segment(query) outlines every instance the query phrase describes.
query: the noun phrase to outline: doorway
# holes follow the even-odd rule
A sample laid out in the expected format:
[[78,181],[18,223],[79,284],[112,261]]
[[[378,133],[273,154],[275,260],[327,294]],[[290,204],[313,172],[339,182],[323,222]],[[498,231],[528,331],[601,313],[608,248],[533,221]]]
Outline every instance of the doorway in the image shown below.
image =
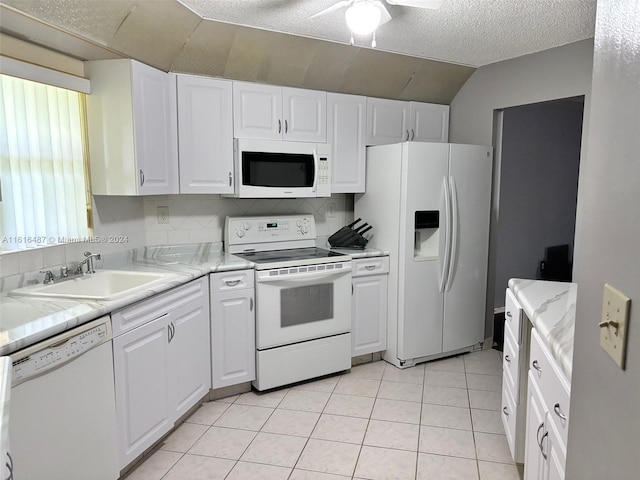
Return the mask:
[[[496,236],[494,307],[494,341],[501,345],[505,292],[510,278],[571,280],[571,262],[573,251],[584,106],[584,96],[508,108],[500,111],[500,133],[496,150],[499,154],[500,174],[496,187],[499,191]],[[560,266],[563,276],[555,272],[549,276],[555,266]]]

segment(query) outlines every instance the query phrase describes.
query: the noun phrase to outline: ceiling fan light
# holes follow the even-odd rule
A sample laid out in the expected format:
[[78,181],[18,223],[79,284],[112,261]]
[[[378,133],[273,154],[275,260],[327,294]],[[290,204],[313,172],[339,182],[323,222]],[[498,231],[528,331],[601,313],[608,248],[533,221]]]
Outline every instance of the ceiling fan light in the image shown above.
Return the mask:
[[348,26],[352,32],[358,35],[367,35],[372,33],[379,26],[381,19],[381,11],[374,3],[368,0],[364,0],[360,1],[356,1],[345,11],[345,19]]

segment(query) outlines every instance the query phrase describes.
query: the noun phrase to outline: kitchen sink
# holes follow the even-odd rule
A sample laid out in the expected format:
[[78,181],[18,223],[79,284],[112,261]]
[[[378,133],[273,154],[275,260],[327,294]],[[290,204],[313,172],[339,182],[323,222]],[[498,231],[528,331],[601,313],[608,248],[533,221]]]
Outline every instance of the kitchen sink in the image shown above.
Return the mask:
[[168,275],[160,273],[138,272],[111,270],[99,270],[92,274],[88,274],[75,278],[51,284],[39,284],[12,290],[12,294],[30,296],[67,298],[97,300],[109,300],[144,289],[162,281]]

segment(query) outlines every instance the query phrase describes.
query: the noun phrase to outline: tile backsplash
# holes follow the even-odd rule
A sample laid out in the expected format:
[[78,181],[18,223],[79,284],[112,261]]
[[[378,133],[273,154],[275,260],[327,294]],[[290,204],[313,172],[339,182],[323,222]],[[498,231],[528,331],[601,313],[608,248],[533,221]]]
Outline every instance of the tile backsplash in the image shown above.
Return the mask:
[[[0,278],[41,270],[45,267],[54,267],[82,259],[84,251],[108,254],[144,246],[173,245],[223,241],[225,216],[307,213],[315,215],[318,237],[327,237],[353,219],[353,195],[335,193],[331,198],[269,199],[233,199],[210,195],[177,195],[134,197],[114,197],[94,196],[94,236],[106,240],[99,243],[73,243],[0,254]],[[159,206],[168,207],[168,223],[159,223],[157,210]]]
[[[351,219],[353,211],[353,195],[335,194],[329,198],[263,199],[233,199],[207,195],[151,196],[144,198],[144,227],[147,245],[180,244],[208,242],[223,242],[225,216],[264,215],[304,213],[313,214],[315,218],[318,237],[329,236]],[[169,207],[168,223],[159,223],[158,207]]]

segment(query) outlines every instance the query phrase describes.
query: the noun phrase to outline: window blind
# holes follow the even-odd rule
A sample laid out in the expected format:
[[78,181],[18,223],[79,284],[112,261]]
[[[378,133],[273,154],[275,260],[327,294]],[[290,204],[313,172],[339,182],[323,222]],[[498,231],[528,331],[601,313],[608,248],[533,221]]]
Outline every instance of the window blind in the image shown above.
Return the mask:
[[87,213],[87,194],[86,190],[82,116],[83,112],[81,93],[0,74],[0,178],[2,198],[0,202],[0,250],[16,250],[80,240],[88,236]]

